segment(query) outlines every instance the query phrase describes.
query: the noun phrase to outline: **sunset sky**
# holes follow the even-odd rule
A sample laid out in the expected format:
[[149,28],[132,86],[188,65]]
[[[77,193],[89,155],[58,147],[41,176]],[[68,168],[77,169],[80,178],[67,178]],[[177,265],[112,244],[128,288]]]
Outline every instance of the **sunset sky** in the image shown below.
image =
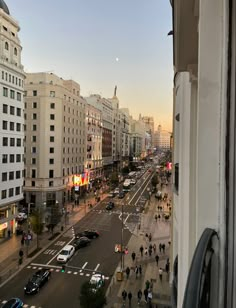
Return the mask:
[[65,0],[5,0],[12,16],[19,23],[21,30],[19,34],[23,48],[22,59],[26,72],[52,72],[64,79],[73,79],[80,84],[82,97],[92,94],[99,94],[106,98],[112,97],[115,85],[117,85],[117,94],[121,107],[129,108],[131,115],[137,119],[139,114],[155,117],[155,128],[160,123],[164,129],[171,130],[172,124],[172,95],[173,73],[172,48],[172,36],[166,36],[172,28],[171,6],[168,0]]

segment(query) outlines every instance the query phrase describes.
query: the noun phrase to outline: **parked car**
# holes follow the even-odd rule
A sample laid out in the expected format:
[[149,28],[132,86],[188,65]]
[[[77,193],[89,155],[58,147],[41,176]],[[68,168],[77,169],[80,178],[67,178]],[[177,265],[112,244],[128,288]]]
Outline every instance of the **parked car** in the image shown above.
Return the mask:
[[100,287],[104,286],[105,282],[105,276],[101,274],[96,274],[92,275],[92,276],[90,280],[90,283],[92,287],[92,289],[95,293],[97,290],[97,289],[102,288]]
[[118,196],[119,199],[121,199],[125,197],[125,192],[123,191],[121,191]]
[[114,202],[110,201],[109,202],[106,207],[107,210],[110,210],[114,208]]
[[51,273],[49,269],[47,268],[43,269],[42,269],[36,272],[28,282],[24,288],[25,295],[26,294],[34,294],[38,293],[41,287],[50,279],[51,275]]
[[73,255],[75,251],[75,247],[72,245],[66,245],[60,252],[57,257],[57,262],[62,263],[66,263]]
[[27,214],[23,212],[19,212],[16,218],[16,219],[20,221],[28,219],[27,218]]
[[22,308],[24,304],[23,304],[22,300],[21,300],[18,298],[12,298],[6,302],[2,307],[3,308]]
[[135,179],[131,179],[130,183],[133,185],[136,184],[136,180]]
[[82,237],[86,237],[90,239],[91,239],[99,237],[99,232],[95,230],[92,229],[88,230],[89,229],[85,230],[75,235],[77,236],[74,237],[78,238]]
[[76,238],[72,243],[72,244],[76,250],[81,248],[84,247],[88,246],[91,242],[91,240],[86,237],[79,237],[81,238]]
[[108,197],[110,198],[114,198],[116,195],[117,194],[113,192],[115,191],[111,191],[110,193],[109,191]]
[[120,190],[119,186],[118,188],[117,186],[114,191],[114,194],[119,194]]

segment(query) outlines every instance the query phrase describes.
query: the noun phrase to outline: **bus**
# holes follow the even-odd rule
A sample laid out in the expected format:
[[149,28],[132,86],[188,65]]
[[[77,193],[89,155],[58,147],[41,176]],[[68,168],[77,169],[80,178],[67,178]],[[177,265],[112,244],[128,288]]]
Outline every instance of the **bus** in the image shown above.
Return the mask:
[[127,191],[125,192],[130,191],[131,184],[131,180],[130,179],[126,179],[123,184],[123,191]]

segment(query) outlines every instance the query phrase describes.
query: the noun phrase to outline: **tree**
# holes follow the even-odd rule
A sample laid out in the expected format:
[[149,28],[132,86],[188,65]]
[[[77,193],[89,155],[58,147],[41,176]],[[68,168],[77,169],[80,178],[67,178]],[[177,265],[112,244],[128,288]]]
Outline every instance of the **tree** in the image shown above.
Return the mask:
[[41,235],[43,231],[43,217],[42,210],[39,208],[35,208],[30,218],[31,227],[34,233],[36,234],[37,238],[37,249],[39,249],[39,235]]
[[119,182],[118,173],[117,172],[113,172],[111,175],[110,181],[112,185],[117,185]]
[[128,174],[129,172],[129,168],[130,167],[126,166],[122,168],[122,174]]
[[156,188],[156,185],[159,184],[158,176],[155,174],[152,178],[151,183],[154,188]]
[[97,288],[99,289],[94,290],[90,283],[88,281],[84,283],[83,283],[81,287],[79,299],[80,299],[80,306],[83,308],[100,308],[104,307],[107,303],[105,293],[105,291],[103,287]]

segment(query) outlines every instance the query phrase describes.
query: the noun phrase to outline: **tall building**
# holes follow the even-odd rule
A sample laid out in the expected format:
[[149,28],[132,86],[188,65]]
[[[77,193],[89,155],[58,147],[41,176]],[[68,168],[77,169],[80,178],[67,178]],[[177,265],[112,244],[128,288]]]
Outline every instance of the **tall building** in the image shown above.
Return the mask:
[[153,144],[156,148],[158,150],[169,150],[170,148],[170,143],[171,133],[165,130],[163,130],[161,125],[159,125],[158,128],[158,130],[154,132]]
[[118,141],[119,152],[121,156],[121,166],[123,167],[126,165],[128,165],[130,153],[130,119],[129,110],[126,108],[120,108],[118,112],[118,124],[117,129],[118,133],[118,137],[117,141]]
[[79,84],[72,80],[64,80],[52,73],[31,73],[26,75],[25,90],[25,158],[25,185],[24,189],[26,202],[38,206],[46,206],[46,212],[45,222],[47,223],[50,219],[50,211],[52,205],[58,204],[59,209],[68,201],[73,200],[75,196],[75,189],[81,192],[88,183],[87,175],[84,168],[87,144],[87,133],[85,123],[85,110],[86,102],[80,95],[80,88]]
[[130,121],[131,126],[130,133],[130,155],[133,159],[135,161],[142,159],[145,155],[146,151],[145,146],[146,128],[144,123],[142,122],[143,121],[135,120],[131,118]]
[[10,14],[8,7],[3,0],[0,0],[0,84],[1,88],[0,93],[0,140],[1,144],[0,149],[0,173],[1,171],[0,186],[1,193],[0,198],[0,237],[6,237],[9,232],[15,232],[16,224],[15,218],[17,214],[17,206],[19,202],[23,197],[24,159],[23,161],[24,149],[24,107],[23,103],[24,83],[24,72],[21,63],[21,53],[22,49],[18,35],[20,29],[19,25]]
[[154,128],[154,118],[149,116],[142,116],[142,118],[140,114],[139,119],[141,120],[145,123],[146,129],[146,130],[151,137],[151,147],[153,146],[153,142]]
[[235,145],[236,133],[235,93],[236,60],[236,2],[231,0],[189,1],[178,0],[171,2],[173,6],[173,32],[174,54],[174,125],[173,138],[174,142],[173,173],[173,238],[172,242],[173,264],[172,272],[173,300],[172,307],[185,308],[205,307],[212,308],[236,308],[236,294],[235,290],[236,282],[236,241],[235,237],[236,229],[236,200],[235,195],[236,173]]

